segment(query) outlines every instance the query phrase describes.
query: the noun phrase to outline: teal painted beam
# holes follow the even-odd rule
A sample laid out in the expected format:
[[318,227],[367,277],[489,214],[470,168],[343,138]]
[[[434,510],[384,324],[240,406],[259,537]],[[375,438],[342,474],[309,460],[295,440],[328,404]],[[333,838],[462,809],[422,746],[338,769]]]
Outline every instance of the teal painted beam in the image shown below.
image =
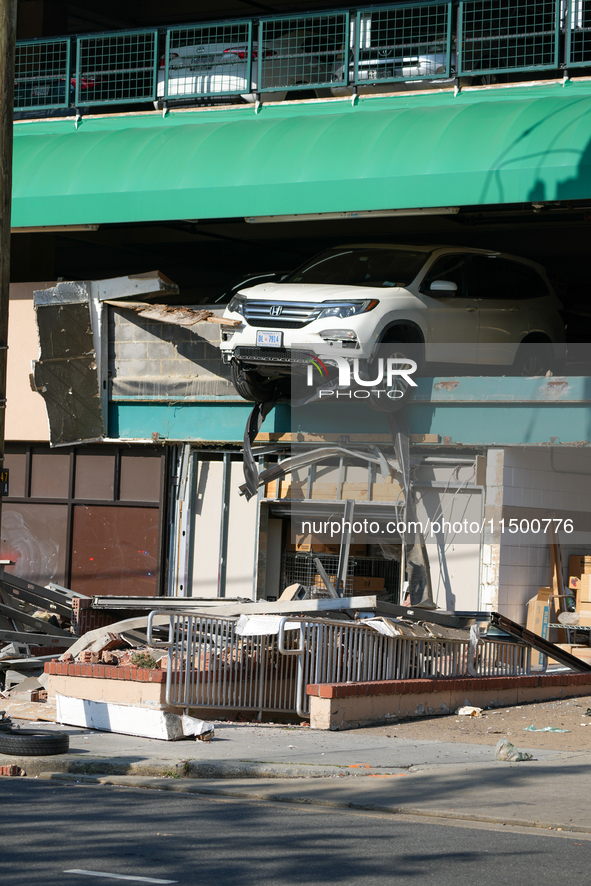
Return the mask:
[[[158,434],[161,439],[173,441],[202,442],[242,442],[247,421],[253,404],[243,403],[224,404],[198,403],[182,403],[142,402],[138,403],[117,401],[109,405],[109,438],[114,439],[128,439],[151,440],[153,434]],[[277,432],[288,433],[290,429],[289,408],[279,405],[265,420],[262,431],[273,433]]]
[[[498,446],[575,444],[588,445],[591,440],[591,379],[584,377],[554,378],[481,378],[421,379],[412,400],[399,415],[412,434],[436,434],[454,444],[469,446]],[[204,442],[241,442],[252,406],[247,403],[178,403],[117,401],[110,404],[109,433],[110,438],[150,440],[155,432],[165,440]],[[347,436],[351,434],[388,434],[388,426],[384,415],[370,409],[365,401],[317,402],[297,409],[281,403],[266,419],[261,431],[271,433],[321,433]]]

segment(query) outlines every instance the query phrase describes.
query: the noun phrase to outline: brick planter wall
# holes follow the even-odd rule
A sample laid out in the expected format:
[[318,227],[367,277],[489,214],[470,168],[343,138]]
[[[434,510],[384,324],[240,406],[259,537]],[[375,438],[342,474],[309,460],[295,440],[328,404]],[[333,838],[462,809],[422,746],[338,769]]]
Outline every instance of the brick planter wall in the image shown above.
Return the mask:
[[45,663],[45,672],[55,676],[88,677],[105,679],[155,683],[166,683],[166,672],[160,669],[150,669],[131,666],[113,666],[96,664],[76,663],[69,663],[57,661]]
[[559,698],[591,696],[591,673],[571,673],[513,677],[419,679],[331,684],[312,684],[307,687],[310,703],[312,728],[327,730],[338,730],[389,722],[400,719],[448,714],[467,703],[480,707],[499,707]]
[[448,691],[471,692],[485,690],[514,689],[528,687],[551,687],[591,685],[591,673],[572,674],[538,675],[516,677],[460,678],[445,678],[373,681],[355,683],[309,684],[307,688],[307,695],[325,698],[347,698],[365,696],[411,694]]

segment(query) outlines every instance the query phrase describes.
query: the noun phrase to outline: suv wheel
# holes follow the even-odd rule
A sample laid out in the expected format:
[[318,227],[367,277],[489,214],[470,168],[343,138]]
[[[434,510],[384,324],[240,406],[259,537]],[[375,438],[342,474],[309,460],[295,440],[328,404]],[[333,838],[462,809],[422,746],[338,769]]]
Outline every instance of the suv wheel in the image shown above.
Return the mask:
[[522,343],[517,352],[513,366],[515,374],[524,377],[543,377],[549,373],[554,374],[560,369],[555,358],[554,347],[547,339],[539,339],[531,338]]
[[247,401],[263,403],[270,402],[277,399],[275,387],[275,383],[263,381],[256,371],[245,369],[240,362],[233,360],[231,364],[231,374],[232,382],[238,394]]

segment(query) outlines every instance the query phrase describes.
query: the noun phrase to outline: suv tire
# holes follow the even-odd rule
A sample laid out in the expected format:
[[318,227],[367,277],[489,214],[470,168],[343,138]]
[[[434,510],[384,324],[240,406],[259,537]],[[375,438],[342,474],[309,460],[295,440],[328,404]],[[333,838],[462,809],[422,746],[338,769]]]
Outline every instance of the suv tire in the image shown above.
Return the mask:
[[277,399],[275,388],[275,383],[264,382],[254,370],[246,370],[239,361],[233,360],[231,364],[231,376],[232,382],[238,394],[247,401],[263,403],[270,402]]
[[560,367],[557,362],[553,345],[547,339],[537,340],[532,338],[522,343],[517,352],[513,366],[515,374],[522,377],[543,377],[549,374],[553,375],[560,371]]

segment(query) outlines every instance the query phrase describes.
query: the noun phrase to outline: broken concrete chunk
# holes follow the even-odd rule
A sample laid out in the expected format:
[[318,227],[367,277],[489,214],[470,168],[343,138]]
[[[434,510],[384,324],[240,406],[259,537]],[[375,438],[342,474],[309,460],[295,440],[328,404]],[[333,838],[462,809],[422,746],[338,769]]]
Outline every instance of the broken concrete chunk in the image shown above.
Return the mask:
[[6,765],[4,766],[0,766],[0,776],[9,777],[22,777],[26,776],[25,770],[21,768],[16,765]]
[[109,651],[121,647],[129,645],[120,634],[113,632],[106,632],[102,635],[91,644],[89,648],[92,653],[100,654],[102,652]]
[[36,677],[27,677],[16,685],[11,691],[11,695],[28,693],[34,691],[42,690],[44,688]]
[[3,647],[0,653],[0,660],[4,659],[19,658],[26,658],[28,655],[28,647],[23,644],[11,642]]
[[213,724],[187,715],[182,715],[182,728],[184,736],[188,737],[193,736],[202,741],[209,741],[213,739],[215,735]]
[[288,601],[305,599],[308,593],[305,587],[297,582],[286,587],[278,599],[281,601]]
[[187,723],[187,729],[195,729],[189,735],[213,735],[213,724],[170,712],[133,705],[116,704],[69,697],[56,693],[56,718],[58,723],[123,734],[163,740],[178,740],[186,737],[183,720],[192,721]]

